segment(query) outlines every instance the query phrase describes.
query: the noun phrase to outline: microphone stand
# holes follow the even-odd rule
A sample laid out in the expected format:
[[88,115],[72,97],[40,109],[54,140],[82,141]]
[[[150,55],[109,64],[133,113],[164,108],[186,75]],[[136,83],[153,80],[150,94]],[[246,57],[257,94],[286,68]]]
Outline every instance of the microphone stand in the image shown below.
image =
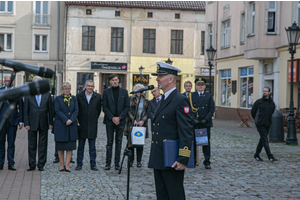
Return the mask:
[[131,135],[132,130],[135,118],[136,118],[138,109],[138,105],[139,105],[142,94],[142,92],[139,97],[138,102],[136,107],[134,116],[133,121],[131,125],[130,130],[128,137],[127,144],[125,148],[124,153],[121,164],[119,172],[119,174],[121,174],[122,166],[126,155],[128,157],[127,164],[128,169],[127,172],[127,200],[129,200],[129,192],[130,176],[130,156],[135,152],[131,152],[130,148],[129,150],[130,145]]

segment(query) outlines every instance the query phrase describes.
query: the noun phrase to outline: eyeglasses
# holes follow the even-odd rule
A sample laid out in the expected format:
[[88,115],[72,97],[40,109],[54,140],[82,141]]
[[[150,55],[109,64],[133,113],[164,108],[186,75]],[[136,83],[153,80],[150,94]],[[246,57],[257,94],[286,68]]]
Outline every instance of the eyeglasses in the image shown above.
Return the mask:
[[63,88],[63,90],[71,90],[71,88]]
[[90,85],[86,85],[86,87],[94,88],[94,86]]

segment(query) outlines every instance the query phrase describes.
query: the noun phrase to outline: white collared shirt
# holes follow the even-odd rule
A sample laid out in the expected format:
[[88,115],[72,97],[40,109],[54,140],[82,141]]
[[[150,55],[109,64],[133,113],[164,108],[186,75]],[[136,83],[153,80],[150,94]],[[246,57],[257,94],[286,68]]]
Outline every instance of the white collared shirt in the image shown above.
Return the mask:
[[204,95],[204,91],[202,92],[197,91],[199,98],[201,93],[203,95]]
[[164,100],[168,99],[167,98],[171,93],[172,92],[177,88],[175,87],[171,89],[165,93],[164,94]]
[[89,96],[85,90],[85,94],[89,105],[90,100],[92,96],[93,92],[92,92]]

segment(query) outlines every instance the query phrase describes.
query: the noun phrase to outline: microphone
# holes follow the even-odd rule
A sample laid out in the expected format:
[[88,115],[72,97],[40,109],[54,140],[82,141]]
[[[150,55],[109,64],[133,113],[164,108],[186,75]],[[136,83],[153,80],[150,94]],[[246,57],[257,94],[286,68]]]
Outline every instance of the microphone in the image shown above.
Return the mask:
[[50,69],[45,67],[40,67],[32,65],[22,63],[13,61],[11,60],[4,59],[0,59],[0,64],[15,69],[13,70],[17,72],[21,71],[25,71],[30,73],[35,74],[42,77],[48,78],[52,78],[54,71]]
[[50,84],[48,80],[42,80],[38,81],[32,82],[28,84],[25,84],[22,86],[11,89],[5,90],[0,91],[0,101],[4,101],[9,100],[7,101],[11,102],[15,101],[24,96],[28,96],[33,95],[42,94],[50,91]]
[[149,86],[135,90],[130,93],[130,94],[141,93],[145,91],[154,89],[154,85],[149,85]]

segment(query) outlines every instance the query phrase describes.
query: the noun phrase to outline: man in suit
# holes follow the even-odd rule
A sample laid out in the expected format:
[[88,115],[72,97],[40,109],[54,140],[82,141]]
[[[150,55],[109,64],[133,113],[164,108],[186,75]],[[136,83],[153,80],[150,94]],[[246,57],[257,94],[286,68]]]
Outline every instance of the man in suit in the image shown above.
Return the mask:
[[190,81],[186,81],[184,84],[185,93],[184,91],[183,95],[186,96],[188,99],[188,97],[191,92],[192,87],[192,83]]
[[[5,161],[5,149],[6,135],[7,137],[7,151],[8,169],[14,171],[17,169],[14,166],[15,162],[14,159],[15,147],[15,143],[16,133],[19,126],[19,131],[23,126],[23,100],[21,97],[18,101],[17,105],[14,110],[13,114],[11,118],[4,129],[1,134],[0,141],[0,170],[3,170],[3,166]],[[0,88],[0,90],[3,90],[12,89],[14,84],[14,80],[12,83],[10,88],[9,84],[11,76],[12,75],[9,75],[5,76],[5,87]],[[5,112],[8,108],[11,102],[6,101],[0,114],[0,122],[3,118],[3,116]]]
[[94,84],[93,80],[87,80],[85,84],[85,90],[77,94],[77,98],[79,110],[78,119],[79,124],[78,133],[79,137],[77,153],[77,166],[74,170],[81,170],[83,165],[84,149],[86,139],[88,139],[89,145],[90,164],[91,170],[97,171],[98,169],[96,165],[96,149],[95,145],[97,136],[98,128],[98,120],[101,110],[101,95],[93,91],[94,89]]
[[[157,62],[157,72],[151,75],[157,76],[156,80],[158,84],[158,88],[163,90],[164,94],[152,120],[152,139],[149,163],[148,167],[154,169],[154,174],[156,190],[156,195],[158,200],[173,199],[185,199],[185,193],[183,185],[184,179],[184,172],[189,160],[193,138],[193,133],[192,116],[189,104],[188,99],[181,94],[176,88],[176,79],[177,73],[182,71],[171,65],[161,62]],[[171,167],[164,167],[164,162],[163,143],[164,139],[175,140],[179,139],[179,151],[177,159]]]
[[115,156],[114,160],[115,164],[115,169],[118,170],[120,169],[120,164],[119,166],[122,141],[124,128],[125,128],[126,118],[130,108],[129,98],[128,95],[128,91],[124,89],[119,87],[119,77],[116,73],[109,76],[109,83],[110,81],[111,88],[104,90],[103,95],[103,111],[105,114],[103,123],[106,124],[107,141],[106,150],[106,163],[105,170],[110,170],[111,161],[112,155],[112,148],[115,135]]
[[[53,129],[53,108],[51,96],[49,92],[47,93],[41,94],[25,98],[24,103],[24,125],[28,132],[28,149],[29,167],[26,171],[31,171],[35,170],[36,166],[38,167],[39,171],[44,171],[44,167],[46,163],[47,157],[48,133],[48,129]],[[33,81],[39,81],[43,79],[38,76],[33,77]],[[36,165],[36,152],[38,148],[38,162]]]
[[155,88],[151,90],[152,96],[153,94],[153,98],[150,102],[149,100],[148,109],[147,115],[148,117],[149,118],[151,119],[151,122],[153,118],[156,110],[162,97],[160,93],[160,89],[157,88],[159,87],[155,87]]
[[[210,162],[210,130],[212,126],[212,117],[214,112],[215,106],[213,99],[213,95],[211,93],[205,92],[206,84],[206,80],[203,78],[197,78],[195,81],[195,85],[196,91],[189,95],[190,102],[194,116],[194,129],[205,128],[207,129],[208,142],[208,146],[203,146],[202,149],[204,157],[204,161],[203,163],[205,167],[205,169],[211,169]],[[194,155],[198,155],[197,153]]]

